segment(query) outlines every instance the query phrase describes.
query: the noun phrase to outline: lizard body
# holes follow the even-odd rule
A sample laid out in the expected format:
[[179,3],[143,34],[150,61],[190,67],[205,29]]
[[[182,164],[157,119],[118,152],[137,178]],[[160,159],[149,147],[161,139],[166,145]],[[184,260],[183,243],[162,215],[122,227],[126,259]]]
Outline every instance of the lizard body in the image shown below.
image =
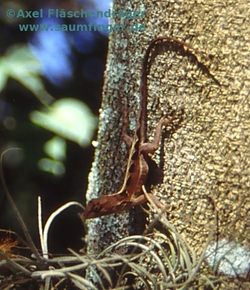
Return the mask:
[[[167,40],[168,41],[177,42],[179,46],[183,46],[184,43],[168,36],[166,37],[159,37],[150,42],[144,57],[140,85],[140,106],[136,128],[133,138],[132,138],[126,134],[126,128],[128,116],[126,109],[124,112],[122,135],[123,140],[129,148],[129,155],[123,184],[121,188],[118,192],[111,194],[103,195],[97,198],[90,200],[83,214],[83,220],[98,217],[110,214],[131,208],[133,206],[142,204],[148,201],[143,191],[142,187],[145,183],[147,178],[149,169],[147,160],[148,158],[148,153],[153,153],[158,149],[162,127],[170,125],[175,117],[175,113],[170,119],[161,118],[156,127],[154,139],[152,143],[146,143],[146,128],[147,120],[146,116],[147,104],[147,88],[148,60],[152,47],[159,41]],[[151,193],[150,195],[159,207],[164,207]]]

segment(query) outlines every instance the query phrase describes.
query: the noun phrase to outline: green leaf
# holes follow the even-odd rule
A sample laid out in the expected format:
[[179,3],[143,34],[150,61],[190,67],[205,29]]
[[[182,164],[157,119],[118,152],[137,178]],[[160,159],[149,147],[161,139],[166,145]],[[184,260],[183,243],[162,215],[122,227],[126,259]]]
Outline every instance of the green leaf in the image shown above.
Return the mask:
[[60,161],[64,160],[66,157],[66,143],[65,139],[62,138],[57,136],[54,136],[53,138],[47,141],[44,145],[44,150],[50,158]]
[[51,131],[60,136],[66,139],[71,140],[84,147],[89,145],[92,139],[95,130],[97,126],[97,118],[93,115],[88,107],[84,103],[79,100],[71,98],[64,98],[54,102],[52,106],[42,112],[34,111],[30,114],[30,118],[32,122],[46,129]]
[[40,62],[36,58],[30,49],[27,45],[13,45],[0,60],[0,91],[3,89],[9,76],[10,77],[16,80],[29,90],[46,106],[52,103],[54,99],[46,90],[41,79],[42,70]]
[[5,62],[4,62],[2,58],[0,61],[0,93],[3,90],[6,84],[8,77],[6,74]]

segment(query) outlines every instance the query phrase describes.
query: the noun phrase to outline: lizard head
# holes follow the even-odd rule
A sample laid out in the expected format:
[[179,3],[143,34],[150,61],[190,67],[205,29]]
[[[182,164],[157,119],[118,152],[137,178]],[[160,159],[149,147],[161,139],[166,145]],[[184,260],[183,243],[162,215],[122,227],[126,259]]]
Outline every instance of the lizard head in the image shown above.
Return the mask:
[[123,196],[119,195],[103,195],[98,198],[90,200],[83,214],[83,218],[84,220],[98,217],[111,214],[117,212],[118,212],[129,207],[129,201],[125,200]]

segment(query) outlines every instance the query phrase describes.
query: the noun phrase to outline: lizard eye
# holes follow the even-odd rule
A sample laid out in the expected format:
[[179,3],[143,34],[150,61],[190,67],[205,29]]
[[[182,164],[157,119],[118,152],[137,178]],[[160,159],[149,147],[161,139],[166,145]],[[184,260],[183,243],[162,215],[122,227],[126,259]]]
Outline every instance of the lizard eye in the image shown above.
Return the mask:
[[100,210],[100,205],[94,205],[93,210],[95,212],[99,212]]
[[88,205],[91,210],[91,211],[95,212],[99,212],[100,210],[100,205],[99,204],[94,201],[96,200],[92,200],[88,203],[90,204]]

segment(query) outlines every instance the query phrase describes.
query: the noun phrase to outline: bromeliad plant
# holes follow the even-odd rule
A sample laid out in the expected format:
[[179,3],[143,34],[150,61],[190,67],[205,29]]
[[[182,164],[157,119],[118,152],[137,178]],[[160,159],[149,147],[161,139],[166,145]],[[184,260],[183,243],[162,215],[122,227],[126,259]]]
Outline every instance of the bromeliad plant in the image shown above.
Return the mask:
[[[69,249],[70,254],[58,257],[52,257],[48,251],[48,234],[52,223],[56,216],[69,207],[75,205],[82,207],[78,202],[68,202],[52,213],[43,227],[41,201],[39,197],[38,202],[38,228],[40,239],[41,253],[37,248],[32,240],[28,230],[9,192],[4,178],[2,164],[3,156],[8,150],[1,155],[1,177],[5,193],[24,233],[26,240],[21,242],[27,245],[30,252],[30,256],[13,255],[9,253],[13,248],[17,247],[17,241],[21,241],[20,237],[15,241],[5,240],[5,244],[8,244],[8,251],[4,251],[4,247],[0,247],[0,271],[8,269],[5,274],[0,276],[0,289],[27,289],[32,286],[42,290],[57,289],[161,289],[197,289],[198,285],[203,287],[208,286],[212,289],[216,289],[214,285],[220,281],[210,273],[202,269],[206,247],[205,247],[198,261],[195,253],[175,229],[165,216],[164,209],[160,211],[155,205],[143,187],[144,193],[148,200],[152,210],[156,212],[154,219],[144,234],[126,237],[109,246],[97,256],[93,256],[77,253]],[[154,225],[159,222],[163,225],[164,233],[153,229]],[[111,276],[112,271],[119,272],[116,281]],[[211,231],[207,245],[213,236]],[[121,254],[124,249],[128,249],[126,254]],[[89,278],[85,278],[86,273]]]

